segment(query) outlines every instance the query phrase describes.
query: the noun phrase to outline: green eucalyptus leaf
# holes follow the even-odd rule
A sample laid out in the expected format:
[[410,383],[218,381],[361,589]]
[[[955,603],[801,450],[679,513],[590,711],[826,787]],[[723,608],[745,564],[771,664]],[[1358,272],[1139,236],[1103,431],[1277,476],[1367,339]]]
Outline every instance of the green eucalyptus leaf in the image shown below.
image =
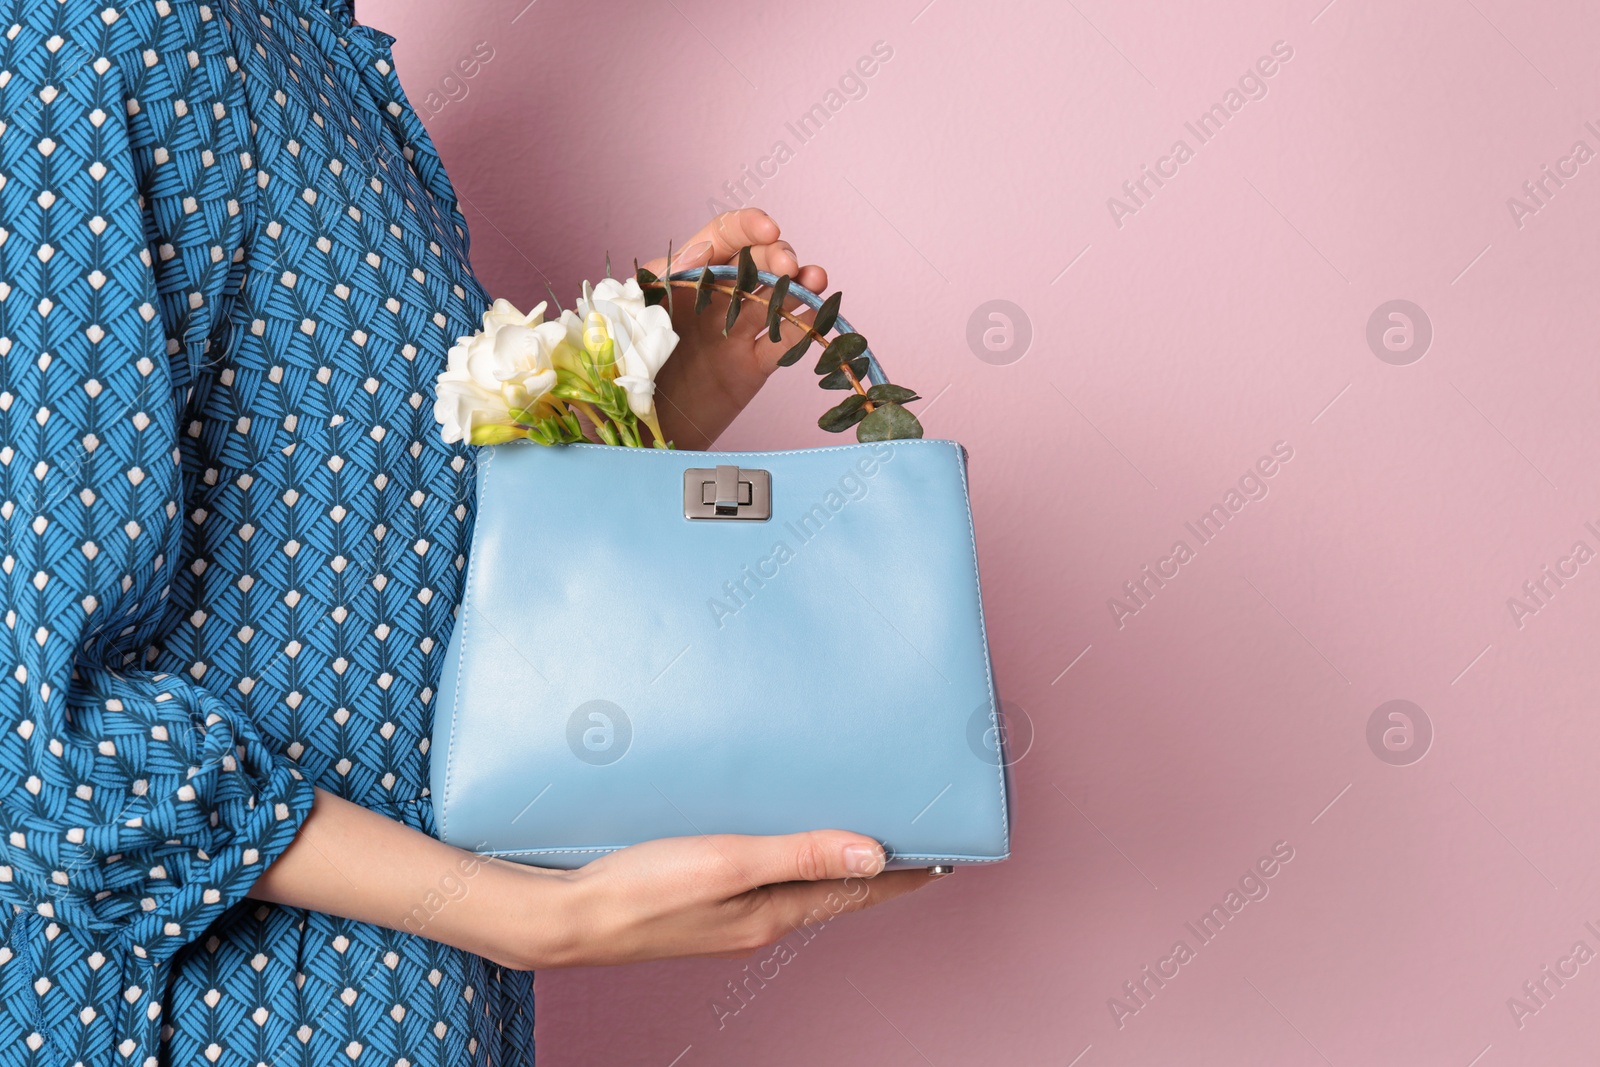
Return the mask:
[[835,292],[824,301],[818,310],[812,324],[814,330],[819,334],[826,335],[832,328],[837,319],[842,298],[842,292]]
[[923,428],[915,416],[897,403],[886,402],[877,405],[872,413],[867,415],[857,430],[858,441],[868,442],[910,438],[919,438],[923,436]]
[[818,420],[819,427],[826,431],[835,433],[842,432],[863,419],[866,415],[864,407],[865,399],[862,395],[853,393],[839,404],[825,412]]
[[872,386],[868,390],[867,395],[869,399],[875,402],[889,402],[901,404],[907,403],[921,398],[913,390],[897,385],[886,383]]
[[744,292],[737,289],[731,296],[729,305],[725,319],[725,323],[723,332],[725,336],[731,331],[737,320],[742,307]]
[[739,291],[747,293],[752,292],[758,287],[759,282],[756,268],[750,246],[746,246],[740,249],[738,257],[736,279],[736,287]]
[[858,333],[847,333],[839,336],[829,343],[820,356],[814,371],[818,374],[826,374],[837,369],[841,363],[860,357],[867,347],[866,339]]
[[780,277],[771,290],[766,324],[769,342],[777,343],[781,338],[782,314],[791,279],[787,274]]
[[661,284],[659,278],[647,269],[641,267],[636,270],[636,279],[643,292],[646,306],[653,306],[662,303],[666,296],[666,287]]
[[807,333],[777,361],[777,366],[789,366],[799,361],[809,348],[812,342],[811,334]]
[[715,276],[709,266],[703,270],[696,284],[696,298],[694,309],[697,314],[703,311],[708,304],[714,291],[711,286]]
[[[855,384],[845,373],[843,364],[818,381],[819,387],[826,389],[853,389]],[[848,365],[858,381],[865,374],[869,361],[863,356],[850,361]],[[867,399],[878,399],[870,396]]]

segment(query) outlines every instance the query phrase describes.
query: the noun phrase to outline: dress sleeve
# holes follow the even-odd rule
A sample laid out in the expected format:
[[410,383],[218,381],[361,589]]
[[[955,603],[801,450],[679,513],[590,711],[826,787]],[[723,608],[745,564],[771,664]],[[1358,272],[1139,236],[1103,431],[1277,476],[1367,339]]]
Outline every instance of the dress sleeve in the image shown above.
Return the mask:
[[185,492],[178,429],[194,371],[225,321],[240,275],[254,183],[247,152],[248,115],[221,66],[182,71],[185,50],[139,39],[89,5],[69,2],[58,10],[84,14],[81,25],[63,27],[55,5],[31,4],[0,51],[0,234],[0,597],[4,674],[0,681],[0,901],[76,927],[127,936],[139,956],[167,959],[240,898],[291,841],[311,806],[312,786],[228,694],[152,668],[161,639],[177,624],[167,600],[173,576],[184,565]]

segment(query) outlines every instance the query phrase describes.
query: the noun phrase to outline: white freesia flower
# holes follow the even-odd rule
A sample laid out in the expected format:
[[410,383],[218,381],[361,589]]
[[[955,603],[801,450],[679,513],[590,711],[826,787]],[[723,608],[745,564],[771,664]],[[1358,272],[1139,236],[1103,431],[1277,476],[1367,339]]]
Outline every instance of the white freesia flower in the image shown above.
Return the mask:
[[623,374],[614,379],[616,385],[627,391],[629,406],[637,416],[646,417],[653,411],[653,399],[655,384],[653,379],[637,375]]
[[493,330],[506,325],[537,325],[542,321],[543,313],[547,305],[542,302],[525,315],[516,309],[514,305],[504,298],[497,298],[483,314],[484,330]]
[[509,325],[501,328],[496,336],[493,355],[493,372],[512,410],[525,408],[537,401],[554,386],[556,379],[551,353],[560,336],[552,339],[549,331],[522,325]]
[[562,315],[570,340],[576,327],[576,342],[581,348],[583,327],[591,312],[598,313],[605,321],[607,330],[615,345],[615,356],[621,372],[614,382],[627,391],[630,408],[640,417],[652,416],[655,377],[678,343],[678,335],[673,331],[670,313],[661,305],[646,306],[643,291],[635,278],[620,281],[614,278],[606,278],[592,287],[585,283],[583,298],[577,301],[577,314]]
[[474,431],[488,426],[511,426],[512,422],[509,410],[499,392],[484,389],[468,378],[450,378],[440,375],[433,412],[440,425],[443,439],[450,443],[465,441],[473,443]]
[[557,381],[552,356],[557,345],[567,338],[567,327],[558,322],[543,323],[544,302],[525,315],[504,299],[498,299],[483,315],[483,328],[473,335],[460,337],[449,351],[446,370],[439,375],[434,413],[446,442],[494,443],[516,436],[519,416],[539,403]]
[[595,287],[586,283],[576,307],[547,322],[544,302],[525,314],[505,299],[498,299],[483,313],[481,330],[459,338],[449,350],[446,368],[438,376],[434,413],[446,441],[491,445],[523,437],[545,444],[583,440],[582,416],[596,435],[607,444],[642,446],[639,422],[649,429],[657,445],[665,443],[654,405],[655,377],[679,341],[666,308],[646,305],[645,294],[636,279],[606,279]]

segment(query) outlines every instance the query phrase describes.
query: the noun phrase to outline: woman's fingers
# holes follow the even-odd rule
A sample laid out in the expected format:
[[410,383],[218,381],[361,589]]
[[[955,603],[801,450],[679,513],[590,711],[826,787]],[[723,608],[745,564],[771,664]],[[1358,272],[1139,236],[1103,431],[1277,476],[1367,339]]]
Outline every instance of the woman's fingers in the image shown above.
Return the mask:
[[817,265],[807,265],[800,268],[795,277],[795,281],[812,292],[820,294],[826,290],[828,283],[828,276],[825,269]]
[[745,892],[730,896],[741,914],[732,949],[737,954],[771,942],[806,923],[819,923],[839,914],[858,911],[912,892],[934,880],[924,869],[884,872],[885,855],[881,846],[870,838],[842,831],[827,830],[766,837],[711,837],[706,839],[736,874],[735,884],[747,887]]
[[704,239],[692,240],[683,246],[673,244],[671,251],[671,264],[669,269],[667,257],[656,257],[642,264],[642,268],[660,277],[668,273],[691,269],[718,262],[713,257],[714,247],[711,241]]
[[733,877],[724,887],[729,897],[775,883],[829,881],[853,877],[870,877],[882,871],[885,860],[883,849],[876,841],[862,835],[838,830],[819,830],[792,834],[767,836],[711,835],[704,840],[727,862],[726,869]]
[[706,239],[713,242],[713,261],[724,263],[731,262],[742,247],[767,245],[777,240],[780,234],[779,225],[765,212],[756,208],[745,208],[718,215],[690,240],[690,244]]
[[802,266],[792,245],[786,241],[780,240],[771,244],[752,248],[752,256],[758,268],[779,276],[789,274],[795,283],[813,292],[821,293],[827,286],[827,273],[822,267],[815,265]]
[[713,243],[707,239],[692,243],[682,250],[674,252],[670,271],[673,272],[702,267],[708,264],[711,260],[714,249]]
[[[709,240],[699,240],[673,252],[670,268],[664,268],[664,260],[659,258],[644,264],[645,268],[659,275],[663,268],[673,273],[700,268],[709,264],[721,264],[716,255],[717,250],[714,242]],[[767,245],[752,246],[752,257],[758,269],[778,275],[786,274],[795,275],[801,271],[792,246],[786,240]]]
[[817,925],[837,916],[863,910],[908,894],[937,880],[923,868],[885,872],[873,878],[849,878],[837,881],[788,883],[766,887],[753,893],[757,903],[747,921],[746,938],[740,942],[740,949],[748,949],[750,943],[770,944],[807,924]]
[[[758,208],[744,208],[716,216],[672,253],[670,265],[665,257],[657,257],[644,264],[644,268],[657,275],[696,269],[708,265],[726,265],[735,262],[740,249],[749,245],[757,268],[778,276],[789,275],[795,284],[816,293],[824,292],[828,283],[827,271],[816,264],[802,265],[792,245],[781,238],[778,223]],[[802,306],[792,299],[786,302],[787,310],[796,311]]]
[[787,274],[793,276],[799,272],[799,263],[792,247],[787,241],[781,240],[770,244],[752,247],[752,257],[758,269],[780,276]]
[[[672,252],[672,271],[707,265],[733,264],[740,249],[749,245],[758,267],[778,275],[789,274],[798,282],[815,291],[826,285],[826,272],[819,266],[801,264],[792,245],[781,237],[777,222],[760,209],[747,208],[718,215]],[[664,257],[657,257],[645,265],[656,274],[667,267]]]
[[871,838],[839,829],[773,836],[713,835],[653,840],[626,848],[559,876],[568,888],[561,911],[576,934],[574,947],[554,965],[618,963],[691,956],[741,958],[803,927],[894,899],[935,880],[923,869],[884,872],[884,849]]
[[[716,216],[680,246],[684,250],[672,252],[672,267],[674,271],[709,265],[725,265],[734,261],[740,248],[765,246],[777,241],[780,231],[777,223],[762,210],[754,208],[744,208]],[[658,257],[643,265],[659,276],[668,268],[665,257]]]
[[873,878],[851,878],[835,882],[815,883],[790,883],[767,887],[771,907],[775,909],[783,922],[792,926],[808,921],[814,922],[820,920],[819,907],[827,915],[860,911],[910,893],[938,880],[924,868],[884,872]]
[[[761,209],[747,208],[718,215],[671,253],[671,260],[659,256],[643,266],[658,277],[671,273],[694,272],[707,265],[727,265],[736,261],[739,250],[749,245],[757,269],[780,277],[788,274],[793,284],[817,294],[827,290],[828,273],[816,264],[802,264],[792,244],[781,238],[778,224]],[[782,329],[779,342],[768,343],[767,316],[757,308],[745,311],[728,337],[744,342],[755,342],[760,367],[769,374],[779,356],[799,339],[799,327],[791,322]],[[707,336],[722,332],[722,308],[726,307],[727,297],[717,296],[710,315],[703,316]],[[792,295],[784,301],[784,310],[803,324],[809,323],[815,312]]]
[[[794,284],[819,294],[826,288],[827,275],[823,268],[813,265],[801,266],[792,245],[781,240],[772,244],[752,249],[752,256],[758,268],[779,276],[789,275]],[[814,315],[814,310],[793,295],[784,300],[784,309],[807,324]],[[798,339],[798,330],[792,324],[784,330],[779,342],[780,351],[789,347]],[[753,320],[752,334],[759,337],[766,334],[765,316]]]
[[[806,288],[826,285],[826,274],[819,266],[800,267],[793,247],[786,240],[752,247],[752,257],[757,269],[778,276],[789,275],[794,283]],[[713,246],[710,242],[700,241],[673,255],[671,272],[695,271],[712,261]],[[767,333],[765,308],[748,308],[741,316],[730,336],[755,341]],[[812,310],[793,295],[784,300],[784,309],[804,321],[809,321]],[[785,349],[799,338],[796,328],[792,325],[785,330],[780,342]],[[721,332],[722,317],[721,313],[711,313],[706,319]],[[719,296],[714,306],[719,310],[726,307],[726,297]],[[731,285],[731,279],[720,279],[718,284]],[[770,296],[770,290],[764,290],[760,296],[764,299]],[[655,272],[658,262],[645,266]]]
[[815,293],[821,293],[827,285],[827,275],[825,269],[815,265],[802,266],[792,245],[788,241],[780,240],[771,244],[752,249],[752,256],[760,268],[778,276],[789,275],[793,282]]

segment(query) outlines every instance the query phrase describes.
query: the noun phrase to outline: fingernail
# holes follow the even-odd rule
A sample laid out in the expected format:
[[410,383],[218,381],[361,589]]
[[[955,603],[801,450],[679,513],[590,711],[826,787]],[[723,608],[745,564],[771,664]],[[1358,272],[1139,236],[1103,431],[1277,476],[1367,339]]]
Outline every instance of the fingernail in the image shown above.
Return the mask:
[[700,260],[706,256],[714,245],[711,241],[700,241],[678,252],[673,259],[673,268],[678,269],[688,266],[698,265]]
[[856,844],[847,846],[844,850],[845,865],[850,874],[871,878],[881,872],[884,866],[884,856],[881,848],[875,845],[865,845]]

